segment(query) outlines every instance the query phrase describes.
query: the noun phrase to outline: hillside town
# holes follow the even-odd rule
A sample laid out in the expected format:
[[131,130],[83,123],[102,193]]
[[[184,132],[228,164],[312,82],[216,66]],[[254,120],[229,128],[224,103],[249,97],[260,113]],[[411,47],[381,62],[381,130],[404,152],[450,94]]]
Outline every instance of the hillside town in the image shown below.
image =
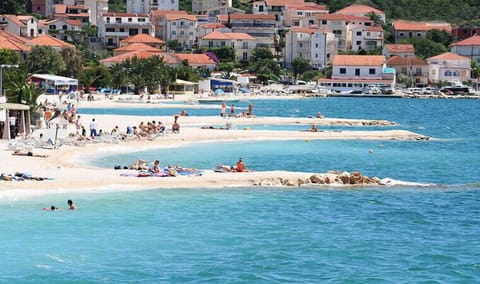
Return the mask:
[[[354,4],[331,13],[327,6],[301,0],[269,0],[253,2],[251,14],[232,6],[232,0],[193,0],[191,13],[179,9],[179,0],[126,0],[126,12],[110,12],[107,0],[31,0],[32,15],[0,14],[0,49],[6,54],[15,53],[19,59],[7,60],[8,56],[0,56],[2,67],[7,73],[22,61],[29,62],[29,57],[41,48],[52,48],[71,60],[81,53],[77,65],[67,62],[63,70],[38,66],[27,68],[27,74],[46,73],[79,79],[78,89],[88,93],[102,87],[109,93],[122,92],[148,93],[213,94],[217,91],[224,93],[251,92],[260,86],[275,83],[298,86],[288,92],[331,94],[394,94],[403,87],[403,94],[418,95],[442,91],[444,95],[473,94],[478,88],[478,64],[480,60],[480,35],[476,35],[480,28],[455,26],[445,22],[417,22],[387,19],[384,12],[368,5]],[[436,37],[449,37],[448,51],[430,56],[417,50],[411,40],[429,39],[435,41]],[[139,74],[135,64],[158,57],[160,66],[176,69],[172,73],[149,81],[147,75]],[[49,80],[43,79],[41,87],[58,93],[58,88],[50,86]],[[3,95],[9,85],[6,81]],[[189,68],[180,72],[179,67]]]

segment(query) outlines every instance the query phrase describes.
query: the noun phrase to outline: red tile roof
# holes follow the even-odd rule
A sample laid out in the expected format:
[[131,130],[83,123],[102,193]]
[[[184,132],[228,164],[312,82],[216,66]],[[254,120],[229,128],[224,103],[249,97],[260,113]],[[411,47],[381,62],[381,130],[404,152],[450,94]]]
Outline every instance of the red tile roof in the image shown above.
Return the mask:
[[65,42],[49,35],[43,35],[38,37],[34,38],[29,41],[30,45],[49,46],[53,47],[66,48],[74,48],[74,45]]
[[295,4],[302,4],[306,1],[302,0],[267,0],[265,1],[266,5],[271,6],[283,6]]
[[136,50],[138,51],[133,51],[100,60],[101,63],[110,63],[114,64],[115,63],[119,63],[123,62],[128,59],[132,59],[132,58],[136,57],[140,59],[145,58],[149,58],[154,56],[158,56],[161,58],[163,58],[163,62],[170,64],[177,64],[177,62],[176,58],[169,54],[161,51],[154,52],[150,51],[140,50]]
[[119,48],[114,49],[114,52],[121,51],[138,51],[142,50],[145,51],[160,52],[162,51],[157,48],[156,48],[144,43],[132,43],[125,46],[123,46]]
[[298,4],[291,5],[287,5],[288,9],[293,10],[298,10],[317,11],[323,11],[328,12],[328,9],[326,5],[321,5],[313,3],[303,3],[305,4],[296,5]]
[[192,65],[215,65],[216,63],[210,58],[205,54],[184,54],[179,53],[174,55],[180,60],[178,61],[188,60],[189,64]]
[[396,65],[401,66],[405,65],[409,66],[414,65],[428,65],[425,61],[416,57],[407,57],[393,56],[387,60],[387,66],[392,66]]
[[10,38],[5,37],[0,35],[0,50],[2,49],[6,49],[14,51],[21,51],[26,52],[31,51],[31,47],[28,46],[24,44],[18,42]]
[[357,4],[353,4],[351,5],[346,7],[342,9],[335,12],[335,14],[357,15],[360,14],[366,15],[370,13],[370,12],[374,12],[376,14],[384,14],[384,12],[380,10],[367,5]]
[[203,24],[198,26],[199,30],[200,28],[207,29],[224,28],[227,27],[224,24],[220,23],[206,23],[208,24]]
[[27,38],[24,38],[14,34],[6,31],[0,30],[0,36],[4,37],[15,42],[26,45],[29,41]]
[[183,19],[191,21],[197,21],[197,17],[195,15],[183,14],[166,14],[165,17],[167,21],[173,21]]
[[452,29],[452,27],[449,23],[433,22],[415,22],[399,20],[393,22],[393,26],[395,30],[410,31],[425,31],[437,29],[438,30],[443,30],[447,32],[451,33]]
[[138,35],[131,36],[120,41],[120,42],[125,43],[141,43],[160,44],[165,44],[165,42],[164,41],[157,38],[151,36],[147,34],[136,34]]
[[451,44],[451,46],[469,46],[480,45],[480,35],[475,35],[473,36],[458,42]]
[[366,26],[365,29],[365,31],[376,32],[382,32],[384,31],[382,27],[378,26]]
[[202,39],[207,40],[255,40],[255,38],[245,33],[223,33],[218,31],[214,31],[204,36]]
[[335,55],[334,58],[332,65],[343,66],[378,66],[382,65],[385,61],[385,56],[381,55]]
[[12,22],[18,26],[24,27],[25,25],[25,23],[24,23],[18,19],[16,15],[10,15],[4,14],[6,15],[1,15],[4,17],[8,19]]
[[55,4],[54,7],[54,13],[59,14],[66,14],[67,6],[68,5],[60,4]]
[[462,56],[451,52],[447,52],[427,59],[428,61],[431,60],[470,60],[470,58],[468,57]]
[[338,14],[321,14],[317,16],[318,19],[323,20],[333,20],[352,21],[371,21],[370,18],[366,17],[360,17],[352,15]]
[[388,52],[395,53],[414,53],[415,51],[413,44],[385,44],[385,47]]

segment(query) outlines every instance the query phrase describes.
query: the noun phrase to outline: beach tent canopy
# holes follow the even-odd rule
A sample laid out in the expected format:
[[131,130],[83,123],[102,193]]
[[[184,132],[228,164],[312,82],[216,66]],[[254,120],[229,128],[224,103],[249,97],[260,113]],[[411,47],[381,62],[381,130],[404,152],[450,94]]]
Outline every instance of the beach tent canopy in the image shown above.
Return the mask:
[[16,123],[18,127],[18,133],[22,133],[25,135],[29,135],[31,130],[30,125],[30,108],[28,105],[13,103],[0,103],[0,120],[4,122],[3,130],[1,132],[3,133],[0,139],[10,139],[15,137],[11,137],[12,130],[8,118],[15,112],[19,112],[20,114],[14,116],[21,119]]
[[176,85],[198,85],[198,83],[187,81],[179,79],[176,79],[175,84]]
[[78,80],[72,78],[61,76],[46,74],[34,74],[31,76],[31,80],[34,81],[43,80],[47,82],[47,84],[57,86],[78,86]]

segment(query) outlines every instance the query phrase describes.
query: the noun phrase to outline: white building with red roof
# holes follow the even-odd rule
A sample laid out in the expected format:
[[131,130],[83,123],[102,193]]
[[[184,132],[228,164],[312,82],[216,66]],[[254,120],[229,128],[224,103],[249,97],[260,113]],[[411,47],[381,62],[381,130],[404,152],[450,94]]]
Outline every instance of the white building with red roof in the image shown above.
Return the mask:
[[164,33],[165,18],[167,14],[178,14],[187,15],[187,12],[183,10],[176,11],[164,10],[151,10],[150,13],[150,17],[151,21],[155,28],[155,37],[159,38],[160,39],[164,39],[165,37],[163,33]]
[[351,38],[349,38],[351,45],[351,50],[358,51],[363,49],[368,51],[376,49],[378,47],[382,47],[384,42],[384,31],[382,27],[378,26],[365,26],[362,25],[358,26],[353,26],[350,31]]
[[58,4],[54,6],[54,12],[53,19],[63,19],[76,20],[80,22],[83,26],[87,26],[90,24],[91,20],[90,8],[86,6],[78,5],[70,5]]
[[213,31],[213,32],[202,37],[199,41],[199,46],[207,49],[211,48],[230,47],[234,48],[236,56],[237,61],[244,60],[249,60],[251,57],[253,49],[256,47],[256,39],[248,34],[244,33],[230,33],[232,32],[223,33],[219,31]]
[[330,79],[319,79],[320,85],[332,90],[339,91],[352,91],[361,92],[366,88],[373,85],[384,88],[394,89],[395,85],[395,69],[386,67],[386,63],[385,56],[381,55],[341,55],[337,54],[333,59],[332,68],[332,75]]
[[451,51],[451,52],[464,56],[471,58],[471,60],[480,63],[480,35],[475,35],[473,36],[468,38],[450,45]]
[[232,7],[232,0],[192,0],[192,13],[195,15],[203,15],[207,14],[208,10],[219,7],[223,7],[227,8],[228,7]]
[[176,40],[181,47],[186,49],[190,49],[195,45],[197,37],[196,29],[197,25],[197,19],[195,15],[181,14],[167,14],[164,18],[164,26],[163,24],[164,32],[163,31],[165,42]]
[[82,25],[81,21],[62,18],[57,19],[49,20],[42,20],[38,23],[45,28],[48,34],[58,39],[65,41],[73,41],[74,39],[82,41],[84,37],[82,30]]
[[467,81],[471,79],[471,58],[463,56],[451,52],[447,52],[427,59],[427,63],[429,64],[429,80],[432,82],[445,81],[453,83],[458,82],[463,82]]
[[166,44],[165,41],[159,39],[147,34],[138,34],[124,39],[120,41],[120,47],[136,43],[140,43],[148,45],[155,48],[160,49]]
[[215,31],[218,31],[224,33],[231,32],[231,29],[227,28],[224,24],[216,22],[212,23],[200,24],[197,26],[197,37],[200,39],[206,35],[211,33]]
[[[352,39],[352,31],[358,29],[362,30],[368,27],[374,27],[374,22],[367,17],[360,17],[351,15],[337,14],[325,14],[316,16],[314,19],[304,19],[312,22],[307,23],[311,25],[331,29],[333,33],[338,40],[338,49],[344,51],[351,50],[353,46]],[[367,37],[363,37],[363,39],[374,39],[376,43],[380,37],[373,38]],[[308,26],[306,23],[304,26]]]
[[452,27],[449,23],[441,22],[416,22],[410,21],[398,20],[393,22],[393,32],[395,44],[404,39],[421,38],[426,38],[427,32],[431,30],[439,30],[444,31],[448,33],[452,33]]
[[[266,0],[264,1],[257,1],[253,2],[252,7],[253,14],[273,15],[275,19],[275,23],[276,27],[280,29],[284,27],[285,19],[285,11],[288,6],[298,6],[307,5],[304,0]],[[308,5],[312,5],[315,3],[308,3]]]
[[387,22],[386,21],[386,18],[385,13],[381,10],[367,5],[359,4],[353,4],[351,5],[346,7],[335,12],[335,14],[351,15],[359,17],[365,16],[368,17],[372,13],[376,14],[383,23]]
[[385,44],[382,51],[382,54],[389,58],[393,56],[408,57],[414,57],[415,55],[415,49],[413,44]]
[[257,39],[258,46],[271,47],[275,42],[276,37],[278,37],[275,26],[275,15],[253,14],[240,14],[222,15],[217,15],[217,21],[223,24],[227,27],[231,29],[232,32],[241,33],[246,33],[253,37]]
[[155,35],[154,27],[151,22],[148,14],[120,13],[107,12],[102,14],[99,22],[98,29],[99,37],[107,49],[113,49],[119,47],[120,41],[123,39],[139,34],[146,34],[151,36]]
[[293,27],[286,33],[285,42],[285,63],[288,69],[290,68],[292,63],[295,58],[303,58],[307,60],[313,68],[317,68],[320,69],[331,63],[333,58],[337,52],[337,41],[334,35],[330,30],[323,28],[315,28]]
[[38,29],[38,19],[33,16],[15,15],[11,15],[5,14],[0,16],[0,29],[22,37],[33,38],[39,36]]
[[3,49],[7,49],[12,51],[19,55],[19,58],[25,58],[27,53],[31,52],[31,47],[27,45],[28,39],[17,36],[5,31],[0,31],[0,50]]
[[29,40],[27,44],[31,46],[49,46],[57,50],[60,50],[66,48],[75,48],[75,46],[49,35],[46,34]]
[[402,74],[406,76],[411,79],[415,87],[424,87],[429,85],[428,78],[429,67],[428,63],[421,59],[413,56],[411,57],[403,57],[395,55],[387,59],[387,66],[395,69],[397,74]]
[[310,17],[321,14],[328,14],[329,11],[326,5],[320,5],[312,2],[308,2],[300,5],[285,5],[284,19],[283,26],[287,27],[296,26],[301,26],[301,20],[306,17]]

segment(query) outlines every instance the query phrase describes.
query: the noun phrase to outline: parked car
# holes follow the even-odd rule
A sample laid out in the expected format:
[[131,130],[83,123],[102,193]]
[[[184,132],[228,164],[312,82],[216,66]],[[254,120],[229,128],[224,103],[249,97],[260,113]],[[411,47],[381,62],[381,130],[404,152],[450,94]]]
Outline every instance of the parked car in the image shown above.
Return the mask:
[[418,95],[422,93],[422,89],[420,88],[408,88],[408,89],[404,91],[407,95],[408,94]]
[[424,87],[421,92],[423,93],[421,94],[429,95],[434,93],[434,89],[431,87]]
[[97,91],[97,93],[109,95],[112,94],[120,94],[120,90],[116,89],[106,88],[98,88]]

